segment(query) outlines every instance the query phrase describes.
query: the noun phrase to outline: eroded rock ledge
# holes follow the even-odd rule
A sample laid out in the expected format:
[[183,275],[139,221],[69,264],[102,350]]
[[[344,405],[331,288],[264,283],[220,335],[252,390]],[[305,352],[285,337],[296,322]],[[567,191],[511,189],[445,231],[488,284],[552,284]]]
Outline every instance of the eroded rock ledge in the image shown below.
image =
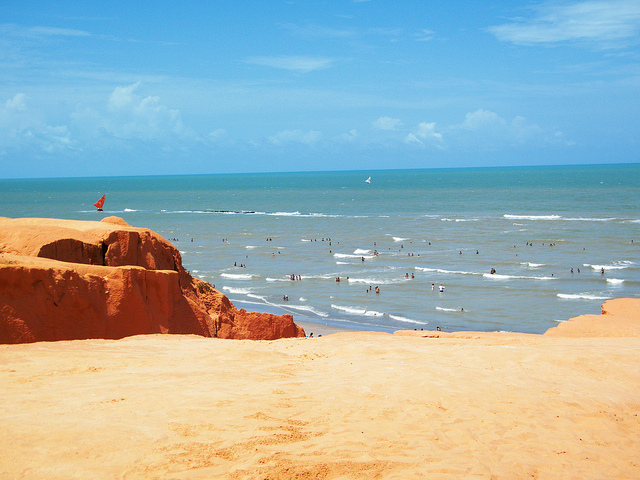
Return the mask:
[[304,330],[295,324],[291,315],[276,315],[239,310],[233,306],[229,299],[206,282],[193,278],[183,267],[180,253],[171,243],[148,229],[132,227],[118,217],[107,217],[100,222],[26,218],[12,219],[0,217],[0,343],[18,343],[95,338],[116,339],[139,334],[162,333],[194,334],[210,337],[262,340],[304,336]]

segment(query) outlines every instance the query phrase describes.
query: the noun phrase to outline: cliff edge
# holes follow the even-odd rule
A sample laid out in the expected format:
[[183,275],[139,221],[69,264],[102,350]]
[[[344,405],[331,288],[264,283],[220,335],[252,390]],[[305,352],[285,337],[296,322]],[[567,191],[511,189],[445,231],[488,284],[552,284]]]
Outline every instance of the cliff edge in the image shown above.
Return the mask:
[[99,222],[32,218],[12,219],[0,217],[0,343],[18,343],[95,338],[116,339],[139,334],[164,333],[192,334],[218,338],[264,340],[304,336],[304,330],[295,324],[291,315],[277,315],[239,310],[226,297],[206,282],[193,278],[183,267],[180,253],[170,242],[148,229],[132,227],[118,217],[108,217]]

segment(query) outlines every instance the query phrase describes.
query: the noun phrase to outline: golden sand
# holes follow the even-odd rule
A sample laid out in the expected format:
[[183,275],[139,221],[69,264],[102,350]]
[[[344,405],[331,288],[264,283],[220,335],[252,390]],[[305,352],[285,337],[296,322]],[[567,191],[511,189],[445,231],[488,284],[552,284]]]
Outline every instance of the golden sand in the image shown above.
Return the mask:
[[[5,479],[372,479],[538,478],[543,479],[640,479],[640,336],[567,336],[484,333],[400,332],[394,334],[355,332],[308,338],[256,342],[167,335],[134,336],[120,340],[89,340],[0,346],[0,478]],[[613,310],[627,314],[598,316],[611,330],[618,323],[640,325],[640,299],[615,301]]]

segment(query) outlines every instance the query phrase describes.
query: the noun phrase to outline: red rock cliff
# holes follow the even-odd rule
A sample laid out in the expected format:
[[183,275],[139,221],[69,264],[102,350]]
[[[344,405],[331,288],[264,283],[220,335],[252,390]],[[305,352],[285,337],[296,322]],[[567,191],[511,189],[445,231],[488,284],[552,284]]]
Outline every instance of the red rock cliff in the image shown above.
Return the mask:
[[0,343],[15,343],[94,338],[116,339],[137,334],[162,333],[196,334],[209,337],[268,340],[289,337],[304,336],[304,330],[295,324],[291,315],[280,316],[235,309],[227,297],[207,283],[192,277],[183,267],[180,252],[165,239],[150,230],[132,227],[117,217],[109,217],[99,222],[46,219],[9,219],[0,217]]

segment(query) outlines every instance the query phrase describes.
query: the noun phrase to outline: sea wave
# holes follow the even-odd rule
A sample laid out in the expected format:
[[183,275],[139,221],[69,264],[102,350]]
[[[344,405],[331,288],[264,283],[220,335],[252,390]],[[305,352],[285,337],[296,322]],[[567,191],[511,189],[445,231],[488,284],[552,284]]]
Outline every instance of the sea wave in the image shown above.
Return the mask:
[[349,277],[347,281],[350,283],[358,284],[373,285],[392,285],[398,283],[398,281],[406,281],[403,275],[402,279],[396,278],[388,278],[384,279],[380,278],[353,278]]
[[461,310],[462,309],[457,309],[441,307],[435,307],[436,310],[446,312],[460,312]]
[[495,274],[486,273],[482,276],[486,278],[491,278],[495,280],[555,280],[555,277],[549,276],[540,277],[534,276],[507,275],[494,273]]
[[371,250],[365,249],[361,249],[357,248],[353,253],[356,255],[363,255],[371,253]]
[[438,273],[445,274],[469,275],[483,275],[483,274],[475,272],[467,271],[455,271],[437,268],[419,267],[416,266],[415,269],[421,271]]
[[333,254],[334,258],[347,259],[349,258],[360,259],[363,257],[366,259],[371,259],[375,257],[372,255],[352,254],[347,254],[335,253]]
[[391,315],[390,313],[389,318],[400,322],[416,324],[422,325],[426,325],[430,322],[424,321],[418,321],[410,319],[397,315]]
[[607,281],[607,283],[609,283],[613,285],[619,285],[623,283],[624,283],[624,279],[620,279],[608,278]]
[[226,278],[238,280],[250,280],[253,278],[257,278],[257,277],[251,274],[237,274],[223,273],[219,276]]
[[480,220],[476,218],[442,218],[439,220],[443,221],[452,222],[476,222]]
[[332,304],[331,307],[334,309],[350,315],[367,316],[385,316],[386,314],[372,310],[363,309],[358,307],[340,306]]
[[610,217],[564,217],[560,215],[520,215],[504,214],[502,218],[513,220],[533,220],[531,221],[542,220],[553,221],[558,220],[576,222],[608,222],[617,220],[616,218]]
[[251,293],[251,290],[247,289],[230,287],[228,286],[224,286],[223,285],[222,290],[227,292],[231,294],[247,295]]
[[324,312],[320,310],[310,306],[301,305],[297,305],[287,304],[285,308],[289,309],[306,312],[311,313],[317,316],[322,317],[327,317],[330,315],[326,312]]
[[503,214],[503,218],[514,220],[559,220],[563,218],[559,215],[521,215]]
[[545,265],[546,264],[539,264],[528,262],[522,262],[521,265],[526,266],[533,269],[538,268],[539,268]]
[[611,298],[606,296],[596,295],[584,293],[574,294],[568,294],[558,293],[557,295],[559,298],[573,300],[579,299],[590,300],[607,300]]
[[612,218],[606,217],[602,218],[584,217],[567,217],[569,218],[564,218],[564,220],[569,221],[574,221],[595,222],[607,222],[616,220],[616,218]]
[[629,261],[618,261],[608,265],[602,265],[582,264],[586,267],[591,267],[592,269],[600,271],[600,270],[604,269],[605,271],[610,270],[621,270],[626,269],[635,265],[635,262]]

